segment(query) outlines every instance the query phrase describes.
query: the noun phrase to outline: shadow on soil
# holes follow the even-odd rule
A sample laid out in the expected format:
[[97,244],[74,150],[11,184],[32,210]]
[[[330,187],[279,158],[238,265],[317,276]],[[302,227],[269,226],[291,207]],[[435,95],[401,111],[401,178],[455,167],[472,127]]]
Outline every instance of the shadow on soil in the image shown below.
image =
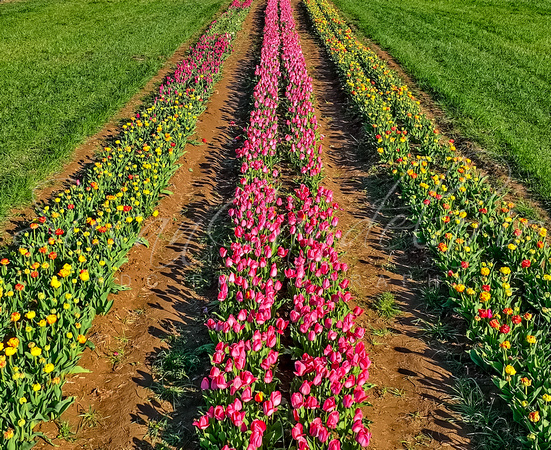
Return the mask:
[[[212,343],[204,323],[211,308],[211,302],[217,297],[216,271],[219,266],[218,248],[222,245],[230,228],[227,219],[227,211],[234,194],[238,170],[235,151],[241,144],[242,131],[248,122],[254,75],[264,18],[264,7],[253,11],[251,33],[254,44],[247,51],[240,63],[240,69],[228,85],[230,100],[221,108],[223,124],[235,122],[235,127],[219,126],[216,138],[209,143],[210,149],[205,162],[201,164],[203,176],[194,180],[194,191],[200,192],[182,212],[188,223],[196,224],[183,231],[183,238],[166,247],[182,256],[163,268],[162,274],[175,282],[165,290],[155,289],[151,290],[161,301],[170,302],[179,313],[178,319],[166,321],[150,328],[149,333],[162,338],[178,336],[176,342],[182,343],[193,354],[193,350]],[[161,402],[153,400],[138,406],[139,412],[133,420],[149,424],[149,434],[143,439],[134,438],[135,449],[153,450],[163,441],[178,448],[193,449],[198,447],[192,421],[199,416],[199,407],[203,404],[200,386],[202,378],[208,374],[209,365],[207,355],[200,355],[197,367],[193,367],[184,392],[173,399],[174,411],[166,411]],[[166,394],[166,381],[142,371],[140,377],[133,380],[137,384],[150,388],[159,396]],[[156,348],[149,354],[148,365],[154,368],[167,353],[166,349]],[[152,302],[149,307],[160,308],[160,303]],[[201,192],[209,192],[212,198],[208,198]],[[171,342],[168,352],[173,350],[175,345]]]
[[[437,277],[437,273],[430,270],[430,259],[424,249],[414,245],[412,234],[414,225],[407,221],[408,209],[400,199],[397,185],[378,164],[377,151],[367,145],[361,121],[354,115],[339,82],[336,69],[324,49],[320,48],[319,52],[304,50],[315,69],[309,69],[310,76],[326,87],[316,100],[320,116],[329,121],[329,139],[332,147],[341,148],[334,151],[328,150],[326,166],[338,175],[339,188],[346,197],[353,198],[360,192],[365,193],[364,201],[356,201],[350,210],[355,220],[343,236],[347,248],[358,245],[369,245],[381,253],[370,256],[370,261],[357,260],[364,265],[374,264],[401,276],[392,278],[380,273],[378,282],[383,284],[386,290],[396,293],[399,309],[405,314],[394,319],[400,334],[426,341],[430,345],[421,352],[398,346],[390,347],[389,351],[406,354],[416,353],[423,359],[423,372],[400,367],[397,372],[404,378],[430,392],[421,394],[441,407],[432,410],[432,423],[440,427],[439,431],[423,428],[421,432],[441,444],[447,443],[459,448],[443,431],[448,430],[468,441],[472,429],[444,409],[448,406],[442,399],[453,397],[454,377],[442,374],[442,366],[450,370],[463,363],[464,343],[455,342],[445,347],[426,338],[420,325],[432,317],[422,305],[418,293],[418,285],[432,283]],[[315,35],[303,5],[301,3],[297,10],[297,28],[304,34]],[[388,326],[372,311],[367,315],[379,325]],[[364,306],[372,306],[375,297],[368,300]],[[454,325],[461,326],[456,319]],[[310,44],[303,42],[303,48]]]

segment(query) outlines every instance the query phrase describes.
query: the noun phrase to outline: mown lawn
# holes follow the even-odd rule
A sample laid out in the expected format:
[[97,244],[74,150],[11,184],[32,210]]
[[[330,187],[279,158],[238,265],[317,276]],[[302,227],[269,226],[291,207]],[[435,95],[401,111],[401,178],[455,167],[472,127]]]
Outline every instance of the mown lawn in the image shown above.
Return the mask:
[[505,157],[519,176],[551,206],[551,32],[551,0],[511,0],[334,0],[335,4],[354,22],[363,33],[389,51],[424,90],[430,91],[464,135],[476,141],[498,157]]
[[222,5],[230,4],[227,0],[21,0],[0,5],[0,219],[6,215],[9,207],[31,201],[32,189],[54,172],[80,142],[95,132],[151,78],[175,50],[209,22]]

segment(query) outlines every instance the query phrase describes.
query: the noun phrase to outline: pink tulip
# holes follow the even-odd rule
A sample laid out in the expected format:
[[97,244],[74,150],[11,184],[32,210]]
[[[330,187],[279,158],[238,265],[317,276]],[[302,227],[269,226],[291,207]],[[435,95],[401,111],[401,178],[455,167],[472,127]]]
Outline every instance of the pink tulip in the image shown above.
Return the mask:
[[315,409],[319,407],[319,403],[316,397],[312,396],[308,396],[306,399],[304,404],[307,409]]
[[357,433],[356,440],[361,447],[368,447],[371,438],[371,434],[369,431],[365,431],[361,430],[358,434]]
[[327,441],[329,437],[329,431],[322,425],[319,430],[318,435],[317,437],[319,441],[323,443]]
[[365,370],[364,370],[358,375],[357,384],[359,386],[363,386],[367,381],[369,377],[369,373],[367,369]]
[[320,418],[316,417],[310,424],[309,431],[310,436],[314,437],[318,437],[320,431],[323,426]]
[[205,430],[209,425],[209,420],[207,416],[205,415],[198,420],[199,421],[195,421],[194,420],[193,425],[202,430]]
[[214,409],[214,417],[219,421],[224,419],[225,417],[225,411],[223,406],[219,405],[216,405]]
[[301,393],[295,392],[291,394],[291,403],[294,409],[298,409],[302,407],[303,405],[303,397]]
[[338,425],[340,416],[338,411],[334,411],[329,414],[329,415],[327,419],[327,426],[331,429],[335,429]]
[[349,408],[353,405],[354,401],[352,396],[348,394],[346,394],[343,398],[343,404],[345,408]]
[[254,432],[257,432],[263,434],[266,430],[266,424],[262,420],[256,419],[251,423],[250,428],[250,430]]
[[253,432],[250,437],[249,444],[249,448],[253,449],[257,449],[261,447],[262,445],[262,441],[263,435],[259,432]]
[[306,367],[303,363],[299,361],[295,361],[295,370],[294,374],[297,376],[302,377],[306,372]]
[[367,396],[363,388],[358,386],[354,391],[354,401],[357,403],[363,403],[367,398]]
[[274,407],[276,407],[280,405],[281,404],[282,396],[281,392],[277,391],[273,391],[270,396],[270,399]]
[[330,412],[336,409],[336,402],[334,397],[330,397],[324,401],[322,409],[326,412]]
[[303,426],[301,423],[297,423],[291,430],[291,432],[293,439],[297,440],[301,437],[304,436]]
[[274,406],[271,400],[268,400],[263,403],[263,408],[264,414],[268,417],[269,417],[276,412],[277,409]]
[[246,403],[250,402],[252,399],[253,398],[251,388],[247,388],[242,392],[241,396],[241,400]]

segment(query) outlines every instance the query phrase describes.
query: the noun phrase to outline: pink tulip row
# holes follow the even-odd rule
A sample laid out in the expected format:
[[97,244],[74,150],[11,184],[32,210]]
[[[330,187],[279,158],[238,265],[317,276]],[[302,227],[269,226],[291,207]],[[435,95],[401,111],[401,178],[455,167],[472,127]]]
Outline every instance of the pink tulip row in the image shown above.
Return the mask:
[[355,324],[355,318],[363,312],[358,306],[352,311],[348,305],[351,295],[348,289],[349,280],[344,277],[348,265],[339,261],[336,244],[342,233],[336,227],[339,221],[335,214],[338,209],[331,191],[318,185],[322,178],[321,146],[316,138],[317,121],[312,103],[312,82],[307,73],[306,66],[295,25],[289,0],[281,0],[282,44],[285,79],[287,83],[286,96],[289,105],[287,142],[291,161],[304,176],[302,185],[287,200],[287,221],[291,235],[293,264],[285,271],[288,293],[293,296],[293,308],[290,314],[290,331],[295,344],[302,354],[301,358],[295,361],[295,378],[291,391],[291,400],[293,420],[292,436],[300,450],[325,448],[335,450],[368,446],[371,435],[364,423],[361,406],[366,403],[370,361],[362,340],[365,330]]
[[[351,310],[347,303],[351,297],[345,275],[347,265],[339,261],[335,243],[341,236],[331,191],[318,186],[322,176],[321,146],[316,136],[317,121],[312,103],[312,87],[296,31],[289,0],[279,0],[281,31],[278,14],[278,0],[268,0],[260,63],[255,71],[258,81],[253,94],[254,104],[244,144],[236,153],[240,160],[242,177],[229,213],[234,227],[233,243],[219,251],[227,269],[219,278],[220,319],[209,319],[206,324],[218,344],[212,358],[212,369],[202,383],[208,408],[207,413],[193,423],[199,430],[201,445],[205,448],[239,449],[274,448],[281,434],[282,396],[275,376],[281,351],[281,336],[289,333],[302,356],[295,361],[295,376],[288,399],[292,407],[292,430],[288,429],[298,449],[328,448],[333,449],[367,447],[370,438],[360,406],[365,403],[370,361],[362,341],[364,330],[353,321],[363,311],[359,308]],[[279,198],[275,184],[279,174],[276,168],[278,144],[284,144],[293,166],[302,174],[303,183],[293,196]],[[280,55],[283,62],[287,118],[284,138],[278,141],[278,84],[280,76]],[[276,314],[283,314],[285,302],[292,307],[288,321]],[[284,284],[287,284],[287,300],[283,298]]]
[[310,186],[317,185],[321,178],[322,162],[321,156],[322,152],[322,146],[316,142],[317,119],[311,99],[313,90],[311,78],[307,74],[305,59],[301,48],[292,13],[290,2],[284,1],[281,6],[282,40],[283,64],[287,85],[285,91],[285,95],[287,103],[287,113],[285,142],[287,143],[290,158],[300,171],[304,178],[304,182]]
[[193,424],[200,430],[200,443],[203,448],[241,449],[254,450],[273,440],[273,435],[281,429],[278,412],[282,399],[274,373],[278,364],[281,346],[280,337],[286,330],[288,322],[274,315],[279,306],[278,294],[282,288],[282,261],[287,252],[278,242],[285,216],[277,212],[281,203],[273,183],[279,175],[273,168],[276,155],[278,127],[277,122],[280,36],[277,0],[269,0],[266,8],[264,35],[260,62],[256,70],[258,81],[253,93],[254,105],[247,130],[247,139],[237,153],[242,162],[241,170],[242,176],[229,214],[234,227],[234,234],[230,248],[220,248],[220,255],[225,261],[226,270],[219,279],[220,320],[208,319],[207,326],[218,343],[212,358],[212,368],[201,384],[209,410]]
[[269,1],[266,10],[266,21],[260,62],[255,71],[255,75],[259,78],[253,94],[254,106],[250,116],[249,125],[247,129],[247,138],[242,148],[237,151],[237,156],[243,160],[241,171],[246,182],[241,184],[249,183],[256,178],[260,180],[268,180],[270,173],[273,178],[277,178],[278,172],[272,169],[275,162],[277,146],[278,124],[277,110],[279,103],[279,97],[278,93],[280,72],[279,55],[280,40],[277,1]]
[[[222,64],[230,49],[232,38],[232,34],[220,31],[224,21],[229,20],[232,15],[250,7],[252,0],[246,0],[242,2],[234,0],[225,13],[217,20],[213,21],[194,47],[192,48],[188,57],[178,64],[173,76],[169,76],[159,88],[159,96],[155,99],[155,103],[160,102],[175,104],[187,102],[187,97],[200,96],[205,87],[211,89],[213,81],[219,73]],[[186,86],[190,84],[191,79],[195,88],[191,90],[185,90]],[[181,98],[185,92],[185,98]]]
[[242,0],[244,1],[237,0],[233,0],[233,1],[230,6],[230,8],[247,8],[251,6],[252,2],[252,0]]
[[302,357],[295,361],[295,377],[291,399],[295,424],[292,430],[292,436],[298,443],[298,449],[322,448],[339,449],[344,442],[362,447],[368,446],[371,435],[363,422],[363,414],[360,408],[366,401],[365,389],[371,387],[368,383],[370,361],[362,340],[365,330],[355,324],[355,318],[363,312],[359,306],[351,310],[347,302],[352,298],[348,288],[349,281],[345,278],[346,264],[340,262],[335,246],[341,232],[335,229],[337,205],[332,200],[332,192],[320,186],[316,194],[303,184],[296,192],[296,198],[290,201],[292,210],[288,215],[288,223],[295,228],[295,244],[290,251],[295,256],[293,266],[285,271],[288,281],[288,293],[293,296],[293,309],[290,314],[290,331],[296,346],[302,352]]

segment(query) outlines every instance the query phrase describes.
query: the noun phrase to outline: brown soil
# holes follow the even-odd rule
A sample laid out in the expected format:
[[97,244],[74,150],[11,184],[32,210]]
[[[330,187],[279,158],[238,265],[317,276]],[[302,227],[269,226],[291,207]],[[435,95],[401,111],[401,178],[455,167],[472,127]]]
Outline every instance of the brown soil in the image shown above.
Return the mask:
[[[94,372],[75,376],[67,382],[65,392],[76,397],[75,404],[61,417],[79,431],[74,443],[56,439],[54,443],[67,450],[86,449],[119,450],[135,448],[152,449],[151,438],[146,437],[149,423],[174,410],[170,402],[158,400],[150,389],[153,380],[151,360],[166,344],[162,338],[183,328],[194,342],[201,342],[205,335],[202,310],[212,298],[188,286],[189,275],[199,263],[196,258],[207,245],[217,245],[207,239],[212,221],[232,197],[236,171],[232,168],[237,129],[228,125],[233,120],[243,127],[249,97],[247,77],[255,60],[255,46],[261,37],[263,1],[256,3],[235,43],[235,52],[226,62],[223,76],[197,128],[197,137],[207,139],[208,145],[187,146],[182,167],[171,180],[173,195],[162,200],[159,207],[160,216],[147,222],[143,234],[150,241],[150,248],[135,246],[129,254],[129,261],[119,273],[119,282],[132,288],[115,296],[115,306],[107,316],[96,318],[90,337],[97,347],[94,351],[86,351],[79,365]],[[393,220],[400,212],[386,207],[379,211],[381,197],[371,188],[380,181],[370,167],[375,163],[361,154],[359,124],[348,118],[348,108],[334,71],[308,29],[304,13],[297,0],[293,0],[300,35],[310,74],[313,78],[318,117],[324,136],[325,185],[333,190],[340,207],[340,224],[344,237],[341,242],[344,259],[350,266],[351,285],[358,304],[367,307],[381,292],[392,291],[397,297],[402,313],[395,321],[385,322],[370,308],[359,320],[368,331],[366,341],[372,358],[371,381],[377,385],[371,392],[373,406],[366,409],[373,434],[372,448],[380,450],[415,447],[469,449],[468,433],[447,406],[452,378],[438,352],[421,339],[415,320],[424,316],[415,299],[415,282],[410,278],[423,255],[405,256],[389,250],[388,241],[397,225]],[[67,176],[82,167],[82,160],[90,157],[102,140],[115,131],[116,120],[102,134],[96,136],[63,172]],[[192,431],[191,420],[196,410],[192,404],[182,426],[183,432]],[[89,411],[96,411],[98,426],[90,427],[82,415]],[[51,439],[57,435],[57,427],[51,422],[40,427]],[[374,337],[369,330],[388,327],[393,333],[385,337]],[[121,112],[117,117],[125,117],[135,110],[137,103]]]

